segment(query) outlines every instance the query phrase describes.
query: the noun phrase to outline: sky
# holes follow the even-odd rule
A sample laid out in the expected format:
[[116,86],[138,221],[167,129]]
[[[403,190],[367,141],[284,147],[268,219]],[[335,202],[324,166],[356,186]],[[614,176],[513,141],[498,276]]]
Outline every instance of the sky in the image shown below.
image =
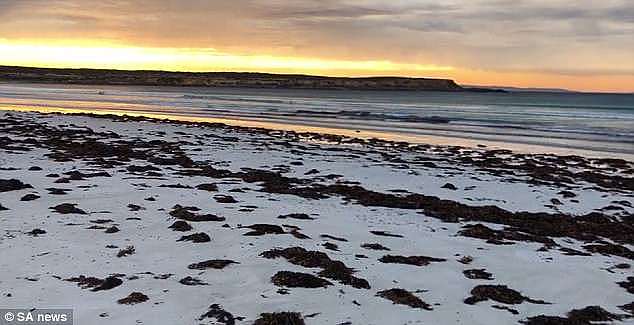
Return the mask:
[[20,65],[50,67],[75,67],[201,71],[255,71],[281,73],[300,73],[336,76],[358,76],[385,75],[450,78],[462,84],[560,88],[588,91],[634,92],[634,0],[451,0],[439,1],[417,0],[291,0],[222,0],[0,0],[0,65]]

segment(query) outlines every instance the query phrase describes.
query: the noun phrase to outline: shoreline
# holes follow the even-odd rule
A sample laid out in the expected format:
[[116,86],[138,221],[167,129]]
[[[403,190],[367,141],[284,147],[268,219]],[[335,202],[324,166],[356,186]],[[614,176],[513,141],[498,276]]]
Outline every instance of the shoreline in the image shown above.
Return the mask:
[[31,107],[0,105],[0,111],[15,111],[49,113],[111,115],[141,117],[187,122],[219,123],[237,127],[260,128],[284,131],[311,132],[336,135],[364,139],[369,139],[373,138],[397,142],[407,142],[413,144],[427,144],[437,146],[455,146],[475,149],[502,150],[510,150],[515,153],[526,154],[541,154],[563,156],[579,156],[596,159],[623,159],[630,162],[634,162],[634,154],[620,153],[609,151],[600,151],[588,149],[545,146],[546,145],[466,138],[457,136],[446,136],[425,134],[415,135],[398,132],[376,131],[360,129],[356,130],[321,126],[308,123],[287,123],[260,121],[236,118],[203,117],[169,114],[151,113],[120,109],[114,110],[90,110],[35,106]]
[[0,223],[6,231],[0,235],[0,247],[8,258],[0,262],[0,293],[8,306],[23,306],[36,299],[40,305],[73,307],[77,322],[95,324],[132,324],[142,320],[158,324],[221,322],[229,318],[232,324],[251,324],[265,313],[293,312],[307,324],[401,324],[411,322],[488,324],[492,322],[542,324],[547,321],[606,315],[617,324],[633,319],[631,265],[634,260],[634,164],[622,160],[516,154],[508,151],[422,145],[333,135],[115,115],[49,113],[0,111]]

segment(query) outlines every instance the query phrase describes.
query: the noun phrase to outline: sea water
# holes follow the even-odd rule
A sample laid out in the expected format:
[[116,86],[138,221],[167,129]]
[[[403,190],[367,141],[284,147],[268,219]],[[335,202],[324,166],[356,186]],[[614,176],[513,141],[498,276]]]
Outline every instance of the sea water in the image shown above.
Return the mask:
[[634,156],[634,94],[515,92],[499,93],[449,92],[379,91],[262,89],[227,88],[65,85],[0,83],[0,108],[39,108],[76,110],[98,112],[103,111],[128,113],[155,114],[177,117],[216,118],[241,122],[267,122],[288,126],[306,126],[355,131],[366,131],[404,135],[409,139],[440,137],[447,140],[443,144],[462,143],[468,139],[475,143],[499,143],[531,145],[556,149],[586,150],[611,156]]

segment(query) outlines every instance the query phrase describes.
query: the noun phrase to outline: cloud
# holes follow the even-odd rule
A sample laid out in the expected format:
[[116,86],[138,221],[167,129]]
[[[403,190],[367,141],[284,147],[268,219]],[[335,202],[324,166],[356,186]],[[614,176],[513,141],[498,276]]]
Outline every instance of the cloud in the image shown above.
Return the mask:
[[344,60],[388,60],[396,62],[444,65],[486,69],[547,71],[553,73],[628,73],[634,70],[634,2],[626,0],[447,0],[441,3],[428,0],[321,0],[266,1],[246,0],[219,1],[193,0],[149,0],[125,1],[103,0],[0,0],[0,36],[9,39],[99,40],[143,46],[164,47],[212,48],[232,53],[314,57]]

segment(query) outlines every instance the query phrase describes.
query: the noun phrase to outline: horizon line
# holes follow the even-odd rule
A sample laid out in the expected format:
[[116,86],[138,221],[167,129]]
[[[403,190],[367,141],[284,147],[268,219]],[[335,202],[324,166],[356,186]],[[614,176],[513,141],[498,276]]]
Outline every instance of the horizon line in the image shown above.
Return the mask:
[[431,77],[409,76],[385,75],[370,75],[356,76],[352,75],[338,76],[323,74],[297,73],[286,73],[242,70],[238,71],[232,70],[209,70],[205,71],[158,69],[133,69],[105,68],[82,66],[76,67],[54,66],[46,66],[6,65],[0,64],[0,68],[14,68],[64,70],[86,70],[107,71],[130,72],[153,72],[176,73],[204,74],[223,73],[246,74],[256,74],[278,76],[297,76],[321,78],[362,79],[382,78],[405,79],[411,79],[444,80],[451,81],[460,86],[466,88],[484,88],[494,90],[505,90],[511,92],[571,93],[582,94],[605,94],[634,95],[634,90],[630,91],[602,91],[598,90],[592,91],[577,90],[568,88],[538,87],[527,87],[507,85],[482,85],[464,84],[453,78],[441,78]]

